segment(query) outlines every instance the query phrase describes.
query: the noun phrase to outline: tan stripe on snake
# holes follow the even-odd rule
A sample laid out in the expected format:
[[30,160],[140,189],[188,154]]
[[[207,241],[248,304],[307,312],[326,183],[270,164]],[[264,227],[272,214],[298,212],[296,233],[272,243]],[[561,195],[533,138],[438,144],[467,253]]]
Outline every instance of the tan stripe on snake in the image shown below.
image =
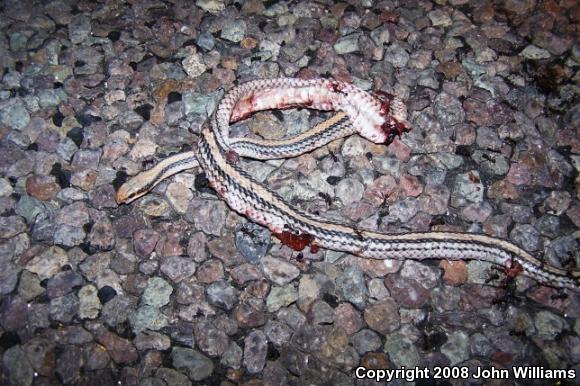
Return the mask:
[[[214,114],[203,126],[196,151],[183,153],[167,158],[148,171],[143,172],[127,182],[118,190],[116,198],[119,203],[127,203],[145,194],[162,180],[181,171],[200,165],[208,178],[210,185],[233,210],[268,228],[284,243],[299,251],[307,246],[348,252],[361,257],[377,259],[444,259],[459,260],[476,259],[501,265],[511,277],[521,272],[548,286],[578,290],[580,274],[578,269],[564,269],[545,264],[521,248],[506,240],[479,234],[447,232],[418,232],[398,234],[388,234],[354,228],[347,225],[318,218],[292,206],[281,197],[251,177],[239,167],[238,157],[265,159],[294,157],[327,144],[333,140],[356,133],[373,142],[389,144],[394,138],[409,130],[405,105],[400,99],[381,92],[368,93],[350,84],[324,79],[307,80],[282,78],[252,81],[233,88],[220,102]],[[322,110],[339,111],[335,116],[296,137],[277,141],[255,140],[229,137],[229,124],[250,116],[255,111],[301,107]]]

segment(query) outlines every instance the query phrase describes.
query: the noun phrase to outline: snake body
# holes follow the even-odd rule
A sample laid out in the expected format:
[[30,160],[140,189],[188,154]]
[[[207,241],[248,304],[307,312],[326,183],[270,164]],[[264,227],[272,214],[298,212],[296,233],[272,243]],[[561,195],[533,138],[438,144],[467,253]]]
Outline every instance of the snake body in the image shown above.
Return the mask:
[[[178,172],[200,165],[213,189],[233,210],[268,228],[282,241],[297,250],[307,246],[348,252],[365,258],[382,259],[446,259],[457,260],[474,259],[491,262],[517,273],[521,270],[527,275],[546,285],[579,290],[580,270],[567,270],[545,264],[518,246],[506,240],[479,234],[434,231],[397,234],[388,234],[354,228],[347,225],[319,218],[294,207],[240,168],[238,157],[265,159],[293,157],[315,149],[337,139],[356,133],[373,142],[389,144],[395,136],[409,130],[405,105],[401,99],[381,93],[368,93],[351,84],[325,79],[308,80],[281,78],[277,79],[251,81],[233,88],[220,102],[215,112],[202,128],[197,149],[167,158],[151,169],[126,182],[117,192],[116,201],[127,203],[148,192],[160,181]],[[229,125],[257,111],[304,106],[312,109],[338,111],[335,116],[302,134],[288,139],[273,141],[229,137]]]

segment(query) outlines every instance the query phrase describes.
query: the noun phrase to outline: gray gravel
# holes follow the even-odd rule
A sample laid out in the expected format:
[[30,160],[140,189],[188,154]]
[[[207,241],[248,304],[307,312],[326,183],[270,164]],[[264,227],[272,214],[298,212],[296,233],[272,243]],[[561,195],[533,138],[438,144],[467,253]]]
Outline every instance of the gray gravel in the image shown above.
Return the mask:
[[[239,82],[265,77],[332,77],[367,89],[396,93],[407,99],[413,129],[386,148],[354,136],[293,159],[264,162],[241,160],[249,173],[305,211],[365,229],[389,232],[440,230],[476,232],[506,238],[553,265],[580,266],[580,112],[578,79],[580,53],[575,2],[471,2],[460,0],[426,2],[352,1],[121,1],[115,2],[6,0],[0,8],[0,270],[0,385],[156,385],[313,384],[368,385],[353,376],[357,366],[384,368],[424,366],[510,367],[528,365],[580,371],[580,294],[543,287],[521,274],[506,288],[502,269],[483,262],[399,262],[367,260],[331,250],[292,252],[264,228],[231,211],[204,183],[199,167],[171,178],[131,205],[117,206],[113,195],[122,182],[165,157],[191,147],[222,95]],[[325,119],[317,112],[301,109],[272,113],[267,111],[232,126],[232,134],[276,138],[296,134]]]

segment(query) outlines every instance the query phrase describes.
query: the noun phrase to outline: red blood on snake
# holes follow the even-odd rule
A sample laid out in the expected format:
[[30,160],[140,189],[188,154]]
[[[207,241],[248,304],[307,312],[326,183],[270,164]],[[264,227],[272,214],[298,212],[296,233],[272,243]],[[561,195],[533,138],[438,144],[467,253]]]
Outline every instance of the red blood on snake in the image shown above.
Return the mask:
[[319,247],[313,244],[314,238],[312,235],[306,233],[296,234],[291,231],[284,230],[280,233],[274,233],[275,238],[276,237],[285,245],[296,251],[302,251],[306,246],[310,245],[311,249],[311,252],[316,253]]

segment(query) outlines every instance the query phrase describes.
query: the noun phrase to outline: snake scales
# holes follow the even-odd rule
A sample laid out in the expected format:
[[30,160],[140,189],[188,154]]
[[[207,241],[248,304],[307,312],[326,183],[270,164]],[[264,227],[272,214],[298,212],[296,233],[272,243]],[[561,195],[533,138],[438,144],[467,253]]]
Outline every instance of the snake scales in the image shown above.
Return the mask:
[[[347,83],[324,79],[307,80],[288,78],[252,81],[236,87],[226,94],[209,120],[203,127],[196,151],[182,153],[168,158],[125,183],[117,192],[116,198],[119,203],[127,203],[150,191],[157,183],[178,172],[200,165],[217,194],[235,211],[268,228],[284,243],[299,251],[309,245],[313,250],[319,247],[348,252],[362,257],[378,259],[475,259],[491,262],[504,267],[509,276],[521,272],[544,284],[558,288],[563,287],[577,290],[579,286],[580,269],[568,270],[544,264],[525,250],[506,240],[479,234],[448,232],[418,232],[399,234],[388,234],[359,229],[343,224],[321,219],[292,206],[280,196],[257,181],[239,167],[238,157],[266,159],[294,157],[322,146],[334,140],[356,133],[373,142],[389,144],[394,138],[409,130],[406,107],[400,99],[381,92],[369,93]],[[242,119],[257,111],[304,106],[312,109],[338,111],[335,116],[298,136],[276,141],[229,138],[229,124]]]

